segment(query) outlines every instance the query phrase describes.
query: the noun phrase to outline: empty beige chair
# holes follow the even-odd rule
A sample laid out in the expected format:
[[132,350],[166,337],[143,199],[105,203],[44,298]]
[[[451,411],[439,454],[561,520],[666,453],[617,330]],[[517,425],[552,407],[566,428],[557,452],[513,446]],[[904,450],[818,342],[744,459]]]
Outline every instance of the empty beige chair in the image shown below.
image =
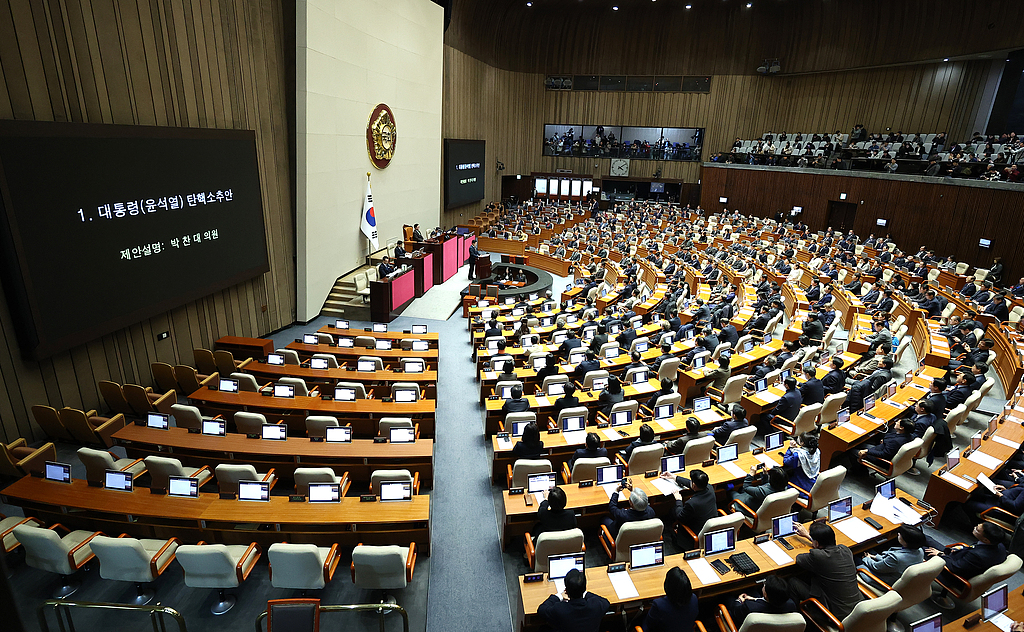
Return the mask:
[[958,275],[965,275],[970,266],[969,263],[959,262],[956,264],[955,273]]
[[805,617],[811,620],[819,629],[837,632],[887,632],[887,619],[898,610],[901,600],[900,595],[894,591],[890,591],[879,597],[860,601],[854,608],[852,612],[840,622],[820,601],[813,597],[801,603],[801,610]]
[[413,473],[406,469],[383,469],[381,470],[375,470],[371,473],[370,484],[370,489],[373,494],[379,496],[380,492],[380,483],[384,481],[396,481],[412,483],[412,491],[413,495],[418,495],[419,489],[419,472]]
[[357,360],[357,367],[359,362],[373,362],[375,367],[375,371],[383,371],[384,367],[382,358],[378,357],[370,356],[359,356]]
[[283,356],[286,365],[301,365],[301,360],[298,354],[295,350],[285,348],[275,349],[275,353]]
[[229,375],[239,371],[242,367],[251,362],[251,358],[248,358],[244,361],[240,362],[235,360],[233,355],[230,351],[222,350],[218,350],[213,353],[217,371],[221,375]]
[[354,276],[354,280],[356,292],[361,298],[364,303],[368,302],[370,293],[366,276],[363,272]]
[[271,468],[267,473],[257,473],[256,468],[250,464],[218,464],[215,469],[215,473],[220,493],[238,493],[238,481],[252,481],[269,482],[272,490],[276,482],[275,469]]
[[706,521],[699,532],[695,533],[687,525],[679,525],[678,536],[685,536],[684,545],[687,550],[697,548],[701,550],[705,550],[705,535],[711,532],[728,529],[732,529],[734,534],[734,540],[739,542],[739,528],[744,525],[744,515],[739,512],[733,512],[725,515],[720,515]]
[[44,522],[32,517],[8,516],[0,515],[0,543],[4,552],[9,554],[21,546],[14,534],[14,529],[16,526],[23,525],[31,527],[42,527]]
[[198,478],[199,488],[214,477],[207,464],[199,468],[183,467],[179,459],[156,456],[146,456],[144,461],[151,478],[151,486],[156,488],[167,489],[169,476],[177,476]]
[[528,483],[528,478],[530,474],[553,472],[551,461],[547,459],[518,459],[512,464],[507,466],[507,484],[509,488],[517,487],[520,488],[526,488]]
[[887,478],[894,478],[910,470],[919,451],[923,444],[922,438],[916,438],[901,446],[891,462],[875,457],[868,459],[860,459],[861,463],[871,470]]
[[80,587],[80,582],[71,580],[71,576],[95,557],[89,545],[91,539],[103,533],[83,530],[69,531],[62,537],[55,532],[58,528],[67,531],[62,525],[54,525],[49,528],[45,528],[24,524],[13,527],[13,535],[24,547],[26,565],[41,570],[61,575],[61,585],[52,597],[62,600],[74,593]]
[[330,334],[322,332],[316,332],[316,336],[318,341],[318,344],[323,345],[330,345],[334,344],[335,340]]
[[171,406],[176,403],[177,399],[176,391],[172,389],[163,394],[154,393],[152,389],[133,384],[125,384],[121,389],[135,417],[143,417],[150,412],[157,412],[169,414]]
[[601,525],[599,536],[599,540],[606,554],[612,562],[629,561],[630,547],[635,544],[661,541],[664,524],[659,518],[653,518],[647,520],[628,522],[622,525],[617,535],[613,538],[605,525]]
[[568,530],[540,533],[535,545],[529,532],[524,535],[524,543],[526,550],[526,557],[529,568],[534,572],[547,573],[549,566],[549,556],[576,553],[585,551],[583,531],[578,528]]
[[725,444],[726,445],[736,443],[738,447],[738,453],[742,454],[751,451],[750,444],[756,433],[757,427],[751,424],[750,426],[732,431]]
[[278,379],[277,383],[281,385],[288,385],[294,387],[294,394],[296,397],[303,396],[308,396],[310,393],[305,381],[301,378],[291,377],[282,377]]
[[86,478],[91,486],[103,487],[106,470],[114,470],[131,473],[134,480],[147,470],[143,459],[133,459],[129,458],[117,459],[110,451],[82,447],[76,453],[86,469]]
[[356,336],[354,340],[354,346],[357,348],[361,348],[374,349],[376,345],[376,341],[374,337],[370,336]]
[[[339,364],[335,355],[327,353],[316,353],[311,356],[312,359],[321,359],[326,361],[328,369],[335,369],[339,368]],[[319,334],[322,335],[327,335],[325,334]]]
[[597,370],[588,371],[584,376],[582,383],[582,387],[585,389],[592,389],[594,380],[600,378],[608,378],[611,374],[606,370],[601,369]]
[[[342,484],[345,482],[343,477],[338,476],[332,468],[328,467],[312,467],[308,468],[296,468],[294,471],[294,477],[296,492],[297,495],[308,496],[309,486],[310,483],[335,483]],[[341,490],[342,495],[345,493],[344,484]]]
[[44,470],[46,461],[56,461],[56,447],[52,442],[48,442],[37,448],[30,448],[24,438],[18,438],[10,444],[0,443],[0,477],[9,477],[13,479],[21,478],[28,475],[32,472],[40,472]]
[[657,376],[659,380],[664,379],[676,380],[681,361],[679,358],[667,358],[659,366]]
[[620,455],[615,456],[622,463],[626,465],[627,473],[632,476],[642,476],[645,472],[654,471],[660,471],[661,463],[661,459],[664,454],[664,445],[660,443],[656,443],[651,445],[644,445],[634,448],[631,453],[628,462],[623,461]]
[[502,426],[505,431],[511,432],[515,422],[537,422],[537,415],[533,412],[526,411],[522,412],[515,412],[507,413]]
[[732,501],[732,508],[743,514],[747,527],[759,534],[772,528],[772,519],[792,512],[792,505],[797,501],[798,493],[797,489],[788,489],[783,491],[772,493],[766,496],[760,507],[756,511],[737,500]]
[[789,484],[793,489],[807,496],[807,498],[800,497],[795,502],[815,516],[819,510],[825,508],[831,502],[839,498],[840,487],[848,470],[843,466],[836,466],[827,470],[820,472],[811,490],[803,490],[791,482]]
[[762,613],[752,613],[746,616],[738,630],[733,621],[727,607],[723,604],[719,604],[719,611],[716,615],[716,620],[720,632],[804,632],[806,625],[804,617],[799,613],[774,614]]
[[822,408],[822,404],[812,404],[801,408],[796,416],[795,420],[788,420],[777,415],[773,418],[771,423],[773,427],[783,431],[792,436],[797,436],[809,432],[815,431],[817,427],[816,420]]
[[[178,390],[179,386],[174,371],[174,367],[167,363],[161,362],[151,363],[151,369],[156,387],[160,390],[164,392],[171,390]],[[181,394],[187,395],[186,392]]]
[[684,466],[697,465],[701,465],[702,462],[710,459],[715,442],[711,435],[702,438],[688,441],[683,450]]
[[[351,573],[353,583],[358,587],[369,590],[382,591],[380,603],[396,604],[395,599],[387,594],[387,591],[405,588],[412,580],[416,559],[416,550],[415,543],[411,542],[408,548],[394,545],[382,546],[369,546],[360,544],[352,552]],[[384,627],[383,616],[386,612],[378,610],[381,619],[380,626]]]
[[197,407],[185,404],[174,404],[171,408],[170,413],[176,427],[189,429],[202,430],[202,421],[212,419],[213,418],[203,416]]
[[270,567],[271,584],[276,588],[299,590],[318,590],[323,588],[332,580],[340,560],[337,543],[327,547],[319,547],[313,544],[273,543],[267,550]]
[[570,473],[568,462],[563,462],[563,470],[562,474],[564,483],[577,483],[583,480],[588,480],[597,481],[596,468],[610,465],[610,460],[606,457],[598,457],[596,458],[579,458],[574,462]]
[[548,391],[548,386],[557,383],[566,383],[570,380],[567,374],[558,374],[556,375],[550,375],[545,377],[541,386],[541,390],[545,395]]
[[179,546],[176,552],[176,557],[184,572],[184,584],[192,588],[212,588],[218,590],[218,601],[212,606],[211,611],[214,615],[221,615],[231,610],[237,601],[234,596],[224,594],[226,589],[237,587],[247,579],[261,555],[261,548],[255,542],[249,545],[200,544]]
[[974,274],[974,278],[979,281],[984,281],[987,277],[989,273],[988,269],[977,268]]
[[174,559],[176,550],[180,543],[176,537],[167,540],[151,539],[135,539],[124,534],[120,537],[95,536],[89,543],[100,565],[99,574],[105,580],[132,582],[136,585],[136,597],[130,602],[134,605],[145,605],[151,602],[155,595],[152,589],[146,586],[157,579],[167,568]]
[[189,395],[204,387],[207,384],[219,380],[219,374],[215,373],[211,375],[200,375],[193,367],[186,365],[178,365],[174,367],[175,378],[178,384],[178,391],[184,395]]
[[380,419],[378,423],[378,436],[389,437],[391,428],[413,428],[415,427],[411,418],[401,417],[386,417]]
[[555,426],[561,428],[563,419],[582,416],[585,424],[589,414],[589,409],[584,406],[577,406],[562,409],[558,415],[554,422]]
[[85,411],[78,409],[65,407],[58,412],[60,422],[71,434],[76,441],[87,444],[100,444],[108,448],[114,446],[113,434],[124,427],[126,423],[125,415],[119,413],[110,418],[98,416],[95,410]]
[[391,399],[398,402],[398,396],[396,395],[398,391],[411,391],[415,393],[415,400],[417,401],[422,397],[419,384],[412,382],[397,382],[392,384],[391,389]]
[[212,351],[204,348],[194,348],[193,353],[195,366],[199,373],[209,375],[218,372],[215,356]]
[[262,425],[269,423],[263,414],[244,411],[234,412],[233,421],[236,431],[241,434],[252,435],[262,435]]
[[838,413],[845,401],[846,397],[846,392],[840,392],[835,394],[826,396],[822,406],[819,418],[819,424],[826,425],[836,421]]
[[636,400],[625,400],[627,401],[618,402],[612,405],[612,407],[607,416],[598,411],[597,416],[598,422],[608,421],[612,417],[616,416],[616,413],[627,412],[631,413],[631,418],[634,420],[638,419],[639,409],[639,402]]
[[978,391],[975,391],[969,395],[964,404],[967,409],[968,415],[976,409],[980,403],[982,396],[979,389]]
[[340,422],[336,417],[323,415],[311,415],[306,417],[305,422],[306,433],[308,437],[326,437],[326,428],[331,427],[340,427]]
[[31,409],[33,414],[33,418],[46,434],[51,439],[70,442],[74,440],[71,434],[64,426],[59,417],[57,410],[51,406],[41,405],[33,405]]
[[102,380],[97,383],[101,395],[108,409],[116,413],[132,416],[135,414],[125,398],[121,385],[117,383],[107,380]]
[[730,405],[737,403],[741,400],[743,393],[743,387],[750,376],[745,374],[730,377],[721,391],[709,386],[706,393],[712,400],[728,409]]
[[367,399],[367,392],[363,383],[359,382],[345,382],[339,381],[336,385],[335,389],[342,388],[352,389],[354,391],[356,399]]
[[259,392],[261,388],[253,375],[245,373],[240,373],[236,372],[230,374],[229,377],[238,381],[238,387],[240,392]]
[[970,578],[962,578],[948,571],[941,572],[935,581],[942,589],[939,595],[932,598],[937,605],[949,610],[955,606],[948,596],[952,595],[958,600],[969,604],[980,597],[987,590],[998,583],[1008,579],[1022,568],[1022,559],[1014,554],[1010,554],[1003,563],[990,567],[980,574]]

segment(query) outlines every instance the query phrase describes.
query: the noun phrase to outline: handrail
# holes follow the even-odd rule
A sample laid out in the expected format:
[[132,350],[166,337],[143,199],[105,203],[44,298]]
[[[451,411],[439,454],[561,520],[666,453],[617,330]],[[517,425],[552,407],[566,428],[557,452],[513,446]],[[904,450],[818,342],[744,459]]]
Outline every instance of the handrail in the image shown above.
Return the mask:
[[[379,613],[380,625],[380,629],[384,631],[384,615],[388,613],[383,611],[396,611],[401,614],[403,622],[403,632],[409,632],[409,620],[407,611],[402,607],[396,604],[384,603],[377,603],[373,604],[326,605],[319,605],[320,612],[361,611],[367,611],[374,610]],[[264,632],[261,626],[262,621],[267,618],[267,612],[265,609],[257,618],[255,622],[255,628],[256,632]]]
[[43,632],[49,632],[50,628],[46,618],[46,612],[48,608],[52,609],[57,620],[60,632],[76,632],[72,617],[72,610],[77,608],[86,609],[98,609],[122,611],[148,612],[150,617],[154,632],[167,632],[164,615],[171,617],[177,622],[179,632],[187,632],[185,620],[179,612],[172,608],[159,605],[153,606],[95,602],[80,602],[64,600],[48,600],[41,605],[38,612],[40,627]]

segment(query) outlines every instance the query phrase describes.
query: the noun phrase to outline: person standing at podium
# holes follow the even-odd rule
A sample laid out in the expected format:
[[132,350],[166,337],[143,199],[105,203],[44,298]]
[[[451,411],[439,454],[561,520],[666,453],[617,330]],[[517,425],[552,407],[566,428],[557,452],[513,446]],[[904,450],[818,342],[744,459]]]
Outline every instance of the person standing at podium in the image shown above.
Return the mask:
[[378,266],[378,278],[383,278],[394,272],[395,268],[391,263],[391,260],[389,256],[384,256],[382,262]]
[[468,279],[475,279],[476,265],[479,256],[479,251],[476,244],[476,238],[473,238],[469,248],[469,260]]

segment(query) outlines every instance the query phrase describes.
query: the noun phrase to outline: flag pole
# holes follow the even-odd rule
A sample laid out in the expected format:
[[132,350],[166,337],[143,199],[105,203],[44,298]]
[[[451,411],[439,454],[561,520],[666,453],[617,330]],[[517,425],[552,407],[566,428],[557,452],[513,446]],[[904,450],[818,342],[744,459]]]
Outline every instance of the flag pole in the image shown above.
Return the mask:
[[[371,254],[372,256],[372,243],[369,237],[364,234],[364,238],[366,239],[367,243],[367,251],[368,253],[366,258],[368,262],[372,265]],[[369,184],[371,172],[367,172],[367,179]]]

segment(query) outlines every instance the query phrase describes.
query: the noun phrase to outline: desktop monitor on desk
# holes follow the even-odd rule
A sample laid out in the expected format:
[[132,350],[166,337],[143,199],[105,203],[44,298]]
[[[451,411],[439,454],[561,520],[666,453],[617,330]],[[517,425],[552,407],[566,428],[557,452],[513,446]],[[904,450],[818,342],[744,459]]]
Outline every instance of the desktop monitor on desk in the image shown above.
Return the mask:
[[393,444],[400,443],[414,443],[416,438],[415,435],[415,428],[403,427],[392,427],[389,431],[389,442]]
[[352,439],[352,428],[349,426],[330,426],[325,428],[325,440],[329,443],[351,443]]
[[782,371],[779,377],[779,381],[780,383],[792,376],[792,371],[791,369],[787,369]]
[[310,503],[340,502],[341,496],[340,483],[309,483],[309,490],[308,499]]
[[146,425],[150,428],[165,430],[169,429],[169,415],[161,413],[151,412],[147,414],[147,420]]
[[828,504],[827,511],[827,523],[832,524],[852,516],[853,508],[853,504],[852,497],[849,496],[839,499]]
[[710,557],[735,550],[735,530],[730,528],[708,533],[704,535],[704,544],[705,556]]
[[285,360],[283,354],[272,353],[267,355],[267,364],[274,366],[285,366]]
[[984,621],[988,621],[997,615],[1004,612],[1008,609],[1008,587],[1006,583],[989,590],[982,594],[982,617]]
[[766,333],[763,338],[763,344],[767,344],[773,341],[773,334],[767,333]]
[[167,492],[169,497],[190,498],[198,498],[198,478],[191,477],[169,476],[168,481],[168,488]]
[[586,429],[586,418],[581,415],[574,415],[572,416],[567,416],[562,418],[562,431],[565,432],[580,431]]
[[400,389],[395,391],[394,397],[394,401],[400,403],[415,403],[418,399],[417,391],[410,389]]
[[511,436],[514,437],[521,437],[525,428],[531,421],[524,420],[522,421],[512,421]]
[[912,623],[909,628],[909,632],[942,632],[942,613],[940,612]]
[[681,472],[685,471],[685,457],[682,455],[677,455],[673,456],[666,456],[661,458],[661,472]]
[[426,324],[413,324],[411,327],[411,333],[417,335],[422,335],[428,333],[428,328]]
[[372,360],[357,360],[357,372],[364,372],[371,373],[376,372],[376,362]]
[[685,340],[690,340],[696,337],[696,328],[691,328],[684,331],[683,338]]
[[708,355],[704,354],[705,355],[701,355],[693,357],[692,369],[696,370],[703,369],[706,363]]
[[385,333],[388,331],[388,327],[387,323],[372,323],[372,333]]
[[71,466],[68,464],[50,461],[44,462],[44,478],[53,482],[71,483]]
[[117,470],[106,470],[104,478],[104,488],[110,490],[131,492],[133,489],[133,478],[131,473]]
[[558,345],[565,341],[568,335],[564,333],[560,333],[552,336],[552,343]]
[[412,493],[412,483],[408,481],[382,481],[380,484],[380,499],[383,502],[398,501],[411,501]]
[[609,360],[617,358],[620,354],[620,349],[617,347],[610,347],[604,351],[604,355],[605,359]]
[[755,383],[755,393],[760,393],[768,390],[768,382],[766,378],[760,378]]
[[863,403],[863,412],[870,411],[874,406],[877,399],[873,396],[869,396],[864,398]]
[[658,542],[644,543],[631,545],[629,554],[630,558],[629,566],[630,570],[638,570],[663,565],[664,561],[663,548],[663,542],[657,541]]
[[548,581],[563,580],[568,572],[575,569],[581,572],[585,572],[585,554],[583,552],[553,555],[548,556]]
[[568,360],[569,363],[575,365],[580,363],[584,361],[586,357],[586,352],[580,352],[578,353],[570,353]]
[[503,399],[507,400],[512,398],[512,392],[513,386],[502,386],[500,390],[499,396]]
[[226,423],[224,420],[214,419],[210,420],[202,419],[201,434],[209,436],[226,436]]
[[337,340],[337,344],[339,348],[354,348],[354,338],[348,337],[339,337]]
[[415,360],[412,360],[403,362],[403,371],[407,373],[421,373],[425,371],[425,364],[423,361]]
[[389,339],[376,339],[374,349],[377,350],[392,350],[392,341]]
[[765,451],[773,451],[781,448],[785,440],[785,436],[783,432],[777,432],[773,433],[770,433],[765,436]]
[[261,481],[238,481],[238,499],[242,501],[268,502],[270,497],[270,483]]
[[694,399],[694,413],[698,413],[710,410],[711,406],[711,402],[710,397],[705,396],[703,397],[699,397]]
[[750,353],[753,349],[755,345],[753,340],[747,340],[744,344],[742,351],[742,353]]
[[876,486],[876,493],[887,499],[892,499],[896,497],[896,484],[895,479],[891,479]]
[[337,319],[335,325],[335,329],[346,330],[350,329],[350,325],[349,320]]
[[261,436],[263,440],[283,441],[287,439],[287,426],[283,424],[263,424],[261,430]]
[[641,340],[636,342],[634,347],[634,351],[641,353],[648,351],[649,347],[649,342],[645,340]]
[[786,537],[795,534],[798,514],[796,513],[790,513],[772,519],[772,534],[773,538]]
[[273,389],[273,396],[283,398],[294,398],[294,386],[285,384],[274,384]]
[[601,466],[596,468],[597,484],[601,485],[615,483],[619,483],[625,475],[625,466],[621,465],[615,465]]
[[511,314],[513,317],[517,317],[522,316],[525,314],[525,308],[517,307],[512,310]]
[[843,424],[849,421],[850,417],[850,412],[848,408],[843,408],[838,411],[836,420],[838,424]]
[[329,367],[329,361],[325,358],[311,358],[310,363],[310,368],[317,370],[327,370]]
[[564,395],[566,382],[552,382],[548,384],[546,393],[549,397],[558,395],[559,396]]
[[631,410],[612,411],[610,420],[613,427],[619,426],[630,425],[633,420],[633,414]]
[[639,384],[647,382],[650,379],[647,371],[637,371],[632,374],[632,384]]
[[538,356],[531,359],[532,367],[534,371],[539,371],[547,366],[548,356]]
[[356,401],[356,390],[352,387],[336,387],[334,397],[335,401]]
[[592,391],[602,391],[606,389],[608,385],[609,377],[597,377],[592,380]]
[[314,334],[303,334],[302,339],[302,343],[310,345],[318,345],[318,337]]
[[238,379],[226,378],[220,378],[218,387],[220,391],[228,393],[238,393],[239,387]]
[[621,328],[621,326],[617,323],[615,323],[608,326],[608,333],[611,334],[616,334],[620,332]]
[[655,419],[666,419],[670,418],[674,416],[674,404],[664,404],[655,406]]
[[730,444],[724,445],[718,448],[717,455],[717,463],[721,464],[737,460],[738,458],[738,443],[732,443]]
[[420,340],[416,339],[411,341],[411,350],[413,351],[424,352],[429,350],[429,342],[425,340]]
[[528,474],[527,492],[532,494],[546,492],[556,486],[556,474],[552,472]]

